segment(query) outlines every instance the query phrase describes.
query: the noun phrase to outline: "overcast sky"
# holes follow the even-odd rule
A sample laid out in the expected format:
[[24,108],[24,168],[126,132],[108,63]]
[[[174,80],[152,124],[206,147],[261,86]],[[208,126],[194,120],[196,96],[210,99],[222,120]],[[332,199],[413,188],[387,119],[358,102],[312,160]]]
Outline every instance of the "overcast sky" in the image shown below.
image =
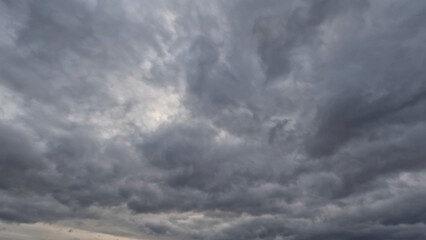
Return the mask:
[[426,0],[372,0],[75,0],[0,0],[0,240],[337,240],[425,240],[426,234]]

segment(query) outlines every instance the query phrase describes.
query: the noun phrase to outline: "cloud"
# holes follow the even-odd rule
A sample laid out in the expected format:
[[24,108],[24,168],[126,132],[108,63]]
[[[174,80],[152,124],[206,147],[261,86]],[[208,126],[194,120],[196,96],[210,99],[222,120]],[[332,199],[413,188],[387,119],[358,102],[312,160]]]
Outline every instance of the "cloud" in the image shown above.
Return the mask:
[[[177,239],[280,239],[303,240],[328,239],[424,239],[424,223],[425,166],[424,161],[426,87],[423,52],[426,35],[422,24],[426,5],[419,1],[407,3],[392,0],[384,1],[209,1],[108,1],[77,0],[73,1],[32,0],[14,1],[2,0],[0,5],[0,102],[0,219],[5,223],[27,223],[34,228],[46,223],[64,227],[63,237],[81,230],[130,238]],[[28,234],[26,227],[16,227],[23,235]]]

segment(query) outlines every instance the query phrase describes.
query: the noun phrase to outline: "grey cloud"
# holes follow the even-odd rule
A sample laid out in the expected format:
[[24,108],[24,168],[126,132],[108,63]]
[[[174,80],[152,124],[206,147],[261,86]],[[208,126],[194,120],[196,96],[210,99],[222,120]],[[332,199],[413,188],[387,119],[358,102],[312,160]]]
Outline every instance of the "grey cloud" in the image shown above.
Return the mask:
[[[3,167],[1,169],[1,183],[0,185],[2,189],[17,190],[21,189],[25,190],[27,187],[34,189],[43,188],[43,183],[36,182],[35,180],[42,180],[43,171],[47,170],[47,162],[42,157],[41,153],[34,144],[31,143],[30,137],[21,131],[10,127],[2,123],[0,126],[0,140],[2,148],[0,160]],[[17,175],[22,175],[18,177]]]
[[[113,100],[105,93],[108,89],[102,84],[103,79],[113,76],[118,78],[123,76],[121,73],[139,65],[135,64],[141,61],[140,55],[150,48],[161,54],[161,50],[154,38],[167,38],[166,32],[161,30],[157,25],[155,32],[148,24],[136,25],[124,15],[122,3],[114,1],[99,1],[93,6],[83,1],[69,1],[63,2],[43,0],[44,1],[24,1],[3,3],[6,12],[12,15],[23,15],[15,25],[10,24],[14,32],[12,36],[14,44],[1,47],[2,57],[2,80],[4,85],[32,100],[41,101],[45,104],[58,105],[62,108],[73,110],[76,106],[87,105],[93,107],[105,107],[110,105]],[[151,16],[147,16],[147,22],[156,20]]]
[[[292,64],[294,51],[306,44],[311,44],[319,46],[318,43],[319,39],[317,33],[319,27],[328,20],[332,19],[337,14],[343,14],[348,10],[353,10],[360,7],[362,8],[369,4],[364,1],[351,2],[347,1],[318,1],[310,3],[302,3],[301,6],[297,6],[286,16],[282,16],[281,12],[276,12],[276,15],[262,17],[257,20],[253,27],[253,32],[258,38],[258,45],[257,50],[265,70],[266,82],[273,81],[281,75],[290,73],[293,69]],[[270,6],[279,8],[282,12],[286,9],[281,8],[280,4],[275,4],[279,6]]]
[[419,1],[407,3],[396,1],[219,1],[50,1],[5,1],[0,2],[0,72],[0,219],[6,222],[27,223],[75,220],[99,222],[92,230],[124,235],[124,231],[105,229],[109,224],[132,230],[131,236],[150,236],[156,239],[279,239],[299,240],[332,239],[422,239],[426,236],[423,198],[425,194],[425,108],[424,51],[425,29],[422,22],[426,5]]
[[[389,20],[379,34],[360,33],[362,41],[349,45],[338,54],[330,67],[339,70],[325,72],[324,81],[329,82],[327,86],[334,90],[329,99],[319,111],[319,126],[307,147],[313,156],[318,156],[330,154],[352,138],[385,124],[396,124],[411,108],[424,104],[424,82],[421,76],[425,73],[421,65],[424,60],[421,56],[409,53],[422,48],[420,41],[422,37],[417,35],[412,36],[403,34],[402,26],[406,27],[409,22],[416,28],[413,19],[416,15],[404,14],[403,10],[398,16],[398,21]],[[424,10],[424,5],[418,7]],[[394,37],[386,37],[390,35]]]
[[[278,197],[283,194],[281,189],[262,190],[261,184],[273,179],[274,172],[268,166],[264,166],[250,155],[255,153],[246,146],[233,147],[227,146],[216,140],[213,130],[207,126],[200,125],[191,127],[183,125],[174,127],[158,131],[154,136],[147,137],[148,140],[140,145],[140,149],[144,156],[151,165],[164,173],[158,178],[153,181],[151,187],[144,188],[140,195],[129,203],[130,208],[138,212],[161,211],[177,210],[182,211],[192,210],[199,211],[204,209],[208,210],[247,211],[257,214],[263,211],[277,211],[276,203],[270,201],[269,206],[263,203],[263,199],[269,196],[274,196]],[[247,159],[252,164],[246,164]],[[254,187],[250,191],[249,186]]]

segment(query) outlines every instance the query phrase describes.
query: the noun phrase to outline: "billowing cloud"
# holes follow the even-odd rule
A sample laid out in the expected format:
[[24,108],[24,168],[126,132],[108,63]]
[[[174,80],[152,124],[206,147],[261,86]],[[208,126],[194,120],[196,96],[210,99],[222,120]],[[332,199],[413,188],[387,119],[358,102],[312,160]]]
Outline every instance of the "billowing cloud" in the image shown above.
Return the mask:
[[70,239],[101,238],[139,239],[255,239],[286,240],[425,239],[426,156],[426,119],[425,20],[426,4],[420,1],[404,2],[394,0],[374,1],[327,0],[313,1],[224,1],[74,0],[64,1],[42,0],[2,0],[0,4],[0,181],[0,233],[10,239]]

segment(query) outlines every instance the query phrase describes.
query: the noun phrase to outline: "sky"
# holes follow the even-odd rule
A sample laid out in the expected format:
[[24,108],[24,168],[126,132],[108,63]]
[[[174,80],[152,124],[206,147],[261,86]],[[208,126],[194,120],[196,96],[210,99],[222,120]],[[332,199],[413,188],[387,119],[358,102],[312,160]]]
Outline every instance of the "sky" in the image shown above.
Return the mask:
[[0,0],[0,240],[356,240],[426,240],[426,1],[373,0],[29,0]]

